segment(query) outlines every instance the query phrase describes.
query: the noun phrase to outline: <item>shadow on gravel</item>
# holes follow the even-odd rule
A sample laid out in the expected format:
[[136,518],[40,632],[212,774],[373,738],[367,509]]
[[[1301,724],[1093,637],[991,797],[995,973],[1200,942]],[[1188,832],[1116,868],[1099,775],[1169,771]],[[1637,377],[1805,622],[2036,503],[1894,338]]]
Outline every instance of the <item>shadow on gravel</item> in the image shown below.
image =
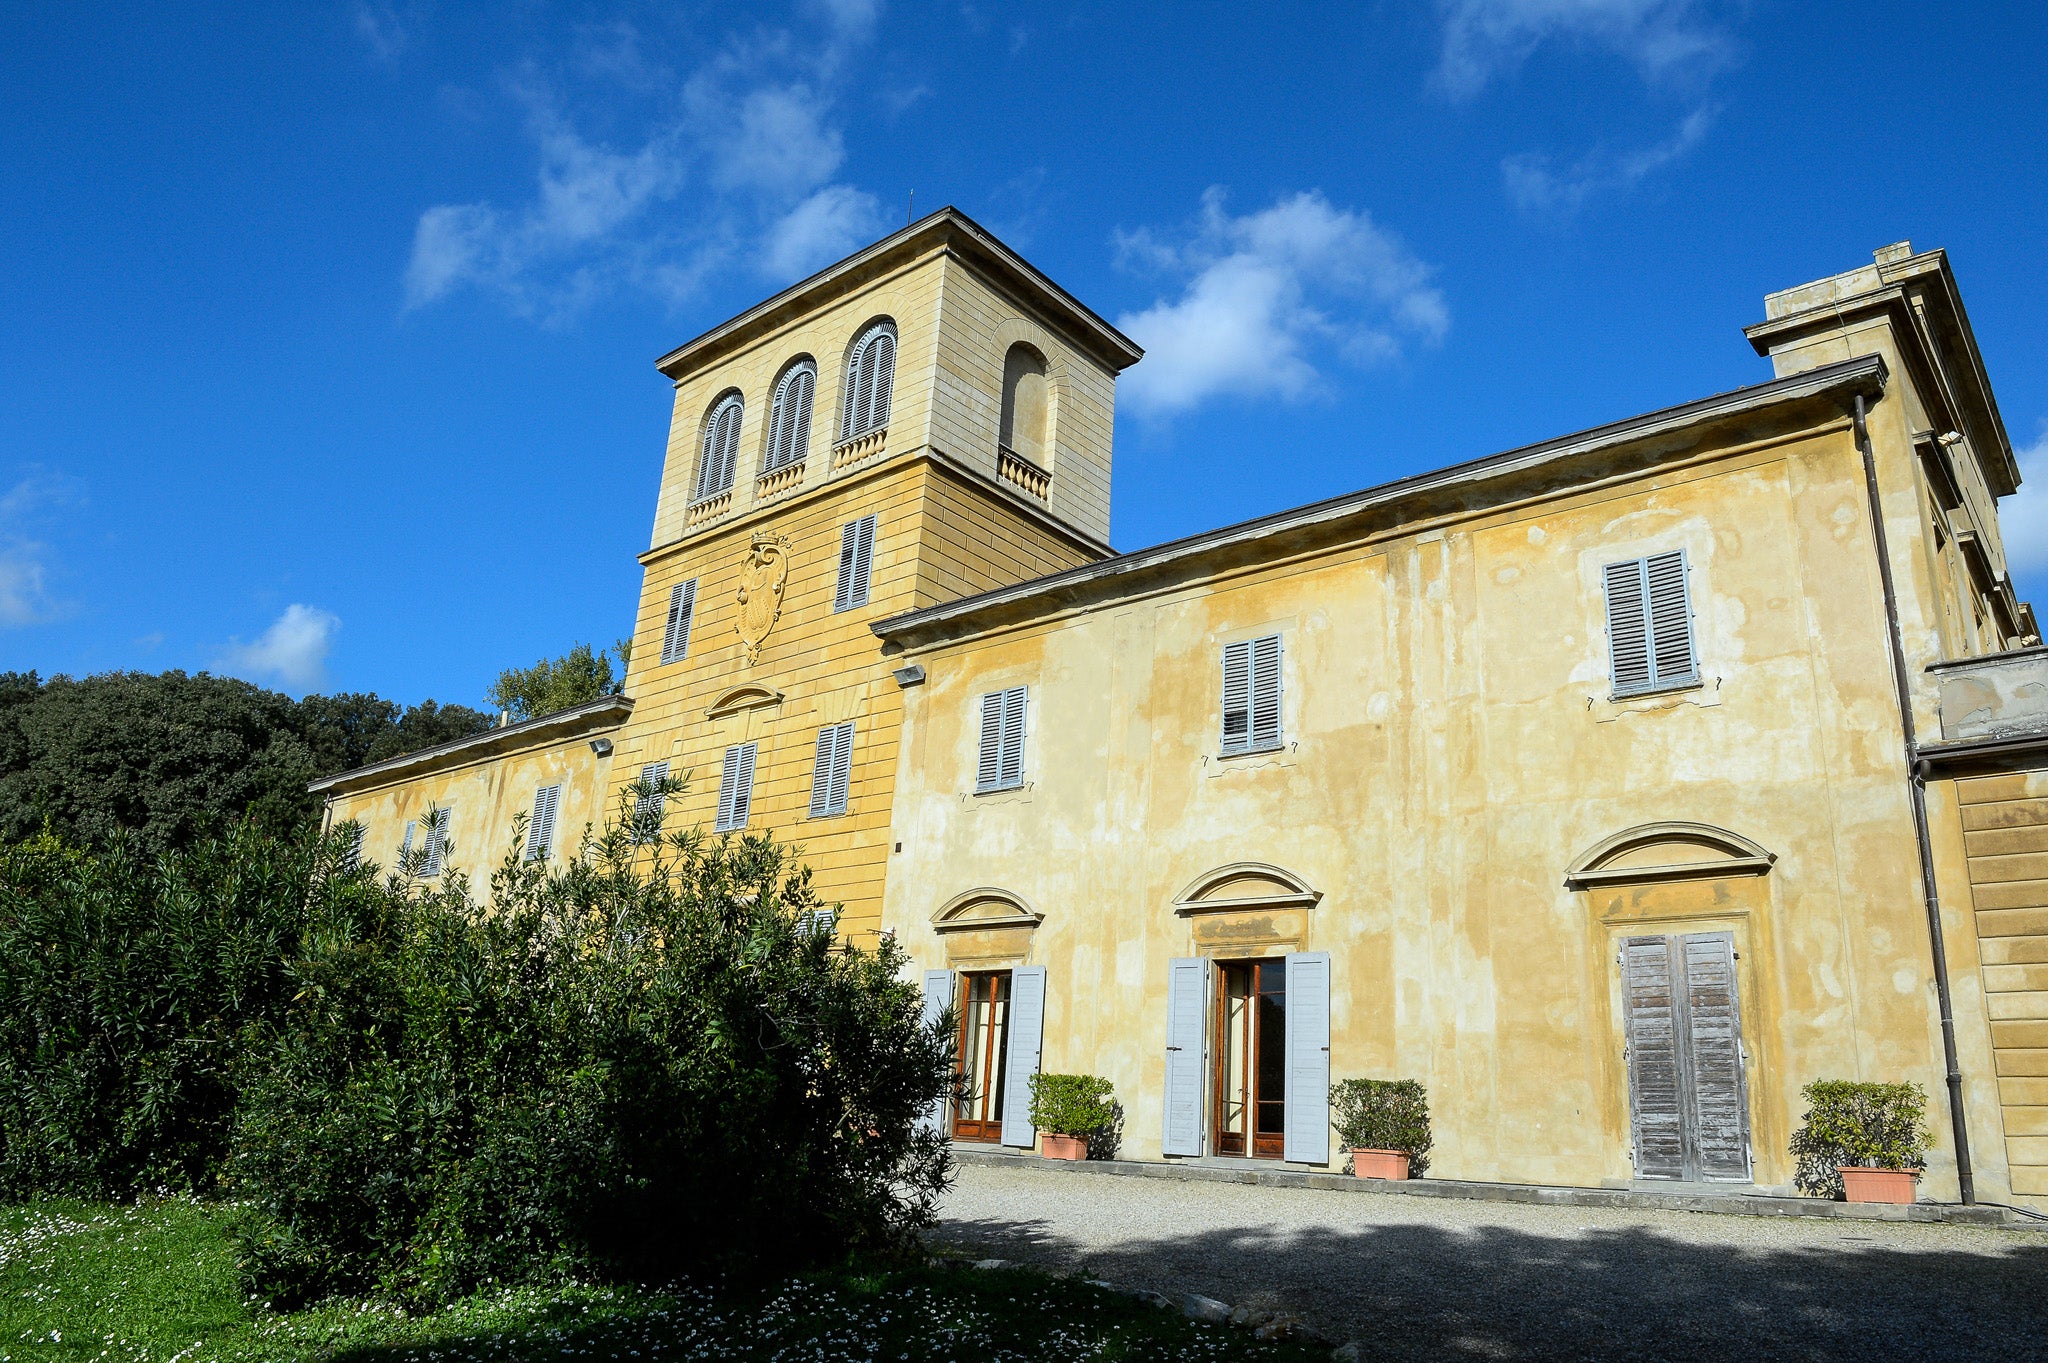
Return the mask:
[[1195,1233],[1084,1251],[1040,1221],[949,1220],[940,1234],[943,1241],[1047,1267],[1078,1267],[1115,1282],[1167,1292],[1196,1291],[1228,1302],[1299,1313],[1337,1339],[1356,1339],[1367,1359],[1834,1360],[2043,1357],[2048,1348],[2048,1240],[1988,1254],[1858,1245],[1854,1226],[1815,1231],[1817,1243],[1792,1250],[1703,1245],[1674,1240],[1644,1228],[1583,1231],[1572,1240],[1489,1227],[1470,1230],[1398,1225],[1280,1235],[1254,1230]]

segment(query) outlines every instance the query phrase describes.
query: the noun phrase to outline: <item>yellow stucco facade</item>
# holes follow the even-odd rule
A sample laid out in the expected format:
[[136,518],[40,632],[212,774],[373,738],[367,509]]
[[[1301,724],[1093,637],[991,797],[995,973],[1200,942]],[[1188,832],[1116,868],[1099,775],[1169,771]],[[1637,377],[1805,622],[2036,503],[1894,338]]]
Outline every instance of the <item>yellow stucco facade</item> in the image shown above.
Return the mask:
[[[1962,1191],[1947,1107],[1951,1048],[1980,1201],[2048,1198],[2048,906],[2032,777],[1963,764],[1944,669],[2024,651],[2036,626],[2006,580],[1995,506],[2018,476],[1944,256],[1889,247],[1868,267],[1772,296],[1749,341],[1777,372],[1768,382],[1149,550],[1114,556],[1107,545],[1114,378],[1139,352],[975,225],[947,209],[743,314],[660,361],[677,394],[623,699],[572,721],[544,720],[327,782],[333,818],[361,818],[376,856],[429,801],[453,806],[458,847],[491,851],[549,772],[573,785],[560,822],[581,827],[656,762],[692,779],[670,822],[729,822],[734,753],[752,764],[743,825],[801,845],[850,942],[892,933],[916,962],[933,1012],[951,1003],[986,1060],[946,1123],[991,1145],[1030,1143],[1021,1097],[1031,1069],[1100,1073],[1117,1085],[1127,1157],[1340,1164],[1317,1089],[1344,1077],[1419,1077],[1430,1089],[1438,1177],[1584,1186],[1788,1186],[1800,1086],[1818,1077],[1914,1080],[1927,1088],[1935,1137],[1922,1197]],[[1641,565],[1655,679],[1637,684],[1615,623],[1627,565]],[[861,350],[886,329],[894,368],[886,419],[862,430]],[[1937,979],[1915,809],[1924,808],[1946,967]],[[820,782],[835,727],[852,725],[842,809]],[[808,395],[807,424],[777,408],[785,391]],[[687,646],[676,647],[676,603],[688,598]]]

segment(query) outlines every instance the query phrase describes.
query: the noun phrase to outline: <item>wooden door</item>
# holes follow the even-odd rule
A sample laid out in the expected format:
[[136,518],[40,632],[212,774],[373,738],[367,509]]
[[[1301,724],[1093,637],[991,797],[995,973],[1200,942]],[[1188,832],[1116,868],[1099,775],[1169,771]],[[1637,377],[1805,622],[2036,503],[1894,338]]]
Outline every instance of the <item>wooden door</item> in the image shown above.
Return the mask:
[[1732,934],[1711,933],[1628,938],[1622,943],[1621,960],[1635,1173],[1638,1179],[1747,1182],[1751,1177],[1745,1071]]
[[1001,1140],[1007,1072],[1010,993],[1010,971],[969,973],[962,976],[961,1007],[956,1049],[959,1081],[952,1134],[956,1140],[994,1143]]
[[1287,962],[1283,959],[1220,963],[1215,967],[1213,1109],[1213,1149],[1217,1154],[1280,1159],[1285,1150]]

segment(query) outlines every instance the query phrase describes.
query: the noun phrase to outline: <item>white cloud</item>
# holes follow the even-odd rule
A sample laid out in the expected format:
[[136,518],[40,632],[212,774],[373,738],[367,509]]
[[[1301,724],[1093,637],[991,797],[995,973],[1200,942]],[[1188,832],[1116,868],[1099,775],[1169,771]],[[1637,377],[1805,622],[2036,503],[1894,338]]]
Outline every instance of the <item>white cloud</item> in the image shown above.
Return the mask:
[[76,503],[81,498],[73,481],[42,470],[34,470],[0,496],[0,628],[21,627],[44,622],[65,613],[63,605],[52,598],[48,586],[52,547],[31,535],[31,525],[39,512]]
[[47,617],[48,605],[44,559],[48,546],[33,541],[14,541],[0,548],[0,627],[18,627],[40,622]]
[[1577,211],[1589,198],[1600,192],[1627,190],[1655,171],[1681,158],[1705,136],[1716,111],[1703,107],[1688,115],[1670,137],[1648,148],[1617,155],[1598,148],[1561,168],[1549,153],[1533,152],[1504,158],[1501,167],[1505,191],[1517,208],[1535,215],[1566,217]]
[[324,663],[342,622],[328,611],[297,603],[289,605],[264,633],[251,643],[233,639],[214,666],[223,671],[254,680],[275,680],[302,692],[316,688],[324,678]]
[[1494,79],[1516,69],[1546,42],[1563,41],[1610,50],[1636,65],[1646,80],[1697,83],[1723,66],[1732,55],[1732,41],[1708,12],[1717,7],[1709,0],[1438,0],[1443,23],[1441,55],[1434,80],[1452,98],[1473,97]]
[[1316,388],[1326,353],[1360,365],[1396,359],[1410,343],[1435,343],[1449,328],[1449,311],[1441,293],[1429,283],[1433,271],[1363,211],[1338,210],[1319,192],[1300,193],[1241,218],[1227,212],[1223,189],[1206,191],[1200,221],[1187,241],[1175,245],[1146,230],[1119,236],[1123,263],[1186,276],[1180,295],[1119,318],[1117,325],[1147,350],[1146,358],[1121,382],[1122,395],[1135,411],[1156,417],[1189,409],[1215,396],[1299,398]]
[[410,34],[396,7],[388,3],[374,3],[370,0],[358,0],[353,9],[353,20],[358,33],[378,60],[387,64],[394,62],[410,43]]
[[850,253],[856,247],[879,234],[881,227],[881,209],[874,196],[844,185],[830,185],[805,199],[769,230],[762,254],[762,270],[772,277],[795,280]]
[[2029,599],[2030,589],[2042,595],[2036,603],[2037,611],[2048,611],[2048,421],[2044,421],[2039,435],[2032,446],[2016,451],[2021,481],[2020,490],[1998,502],[1998,518],[2007,560],[2022,599]]
[[[800,37],[770,28],[733,42],[679,84],[644,48],[637,29],[617,23],[587,31],[573,74],[603,84],[608,102],[579,116],[568,84],[551,86],[529,67],[512,93],[528,107],[528,129],[538,161],[534,196],[524,206],[507,208],[488,202],[436,205],[421,212],[405,277],[406,305],[416,309],[467,288],[496,294],[516,313],[560,318],[603,293],[631,287],[679,302],[713,273],[741,263],[781,282],[807,273],[881,229],[874,197],[833,179],[847,157],[836,92],[845,84],[838,74],[875,27],[879,0],[810,0],[817,18]],[[584,134],[600,117],[617,126],[619,90],[655,95],[658,109],[624,151]]]

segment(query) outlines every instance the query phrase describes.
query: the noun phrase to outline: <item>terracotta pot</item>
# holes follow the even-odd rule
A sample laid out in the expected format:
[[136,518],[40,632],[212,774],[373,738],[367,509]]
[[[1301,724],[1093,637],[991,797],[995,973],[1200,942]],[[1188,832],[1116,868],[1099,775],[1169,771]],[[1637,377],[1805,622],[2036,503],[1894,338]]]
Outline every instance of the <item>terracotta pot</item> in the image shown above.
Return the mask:
[[1355,1176],[1361,1178],[1392,1180],[1408,1180],[1410,1155],[1403,1151],[1365,1148],[1351,1148]]
[[1917,1169],[1890,1169],[1850,1166],[1837,1166],[1843,1180],[1846,1200],[1850,1202],[1900,1204],[1912,1204],[1916,1201],[1915,1180],[1921,1171]]
[[1087,1140],[1082,1137],[1052,1134],[1045,1134],[1042,1138],[1042,1154],[1049,1159],[1080,1161],[1087,1159]]

